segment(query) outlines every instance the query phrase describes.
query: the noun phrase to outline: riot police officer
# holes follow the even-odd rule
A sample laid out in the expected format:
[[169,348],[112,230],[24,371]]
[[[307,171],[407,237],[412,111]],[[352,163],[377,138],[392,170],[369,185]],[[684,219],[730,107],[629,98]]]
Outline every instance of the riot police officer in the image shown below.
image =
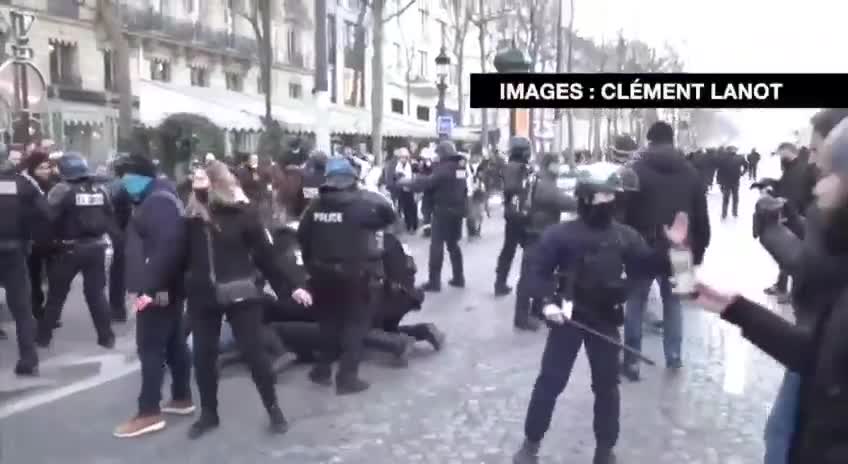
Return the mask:
[[441,291],[441,273],[444,256],[444,248],[448,248],[452,269],[452,279],[448,282],[452,287],[463,288],[465,284],[462,253],[459,244],[462,233],[462,227],[467,205],[467,171],[465,158],[457,152],[453,143],[449,141],[441,141],[436,149],[439,161],[431,175],[410,179],[399,180],[398,185],[416,191],[430,192],[433,196],[432,231],[429,254],[429,281],[423,285],[422,290],[429,291]]
[[[525,442],[513,459],[516,464],[536,463],[540,443],[549,426],[556,400],[567,384],[580,347],[585,344],[591,371],[592,389],[595,396],[593,425],[596,442],[594,464],[607,464],[615,462],[613,450],[618,440],[620,411],[619,378],[619,346],[582,330],[568,322],[575,321],[615,340],[620,340],[619,328],[623,323],[623,304],[628,294],[628,276],[653,272],[669,264],[667,254],[649,248],[642,237],[633,229],[614,221],[615,195],[625,190],[621,175],[615,173],[606,179],[580,178],[575,190],[578,218],[548,228],[541,237],[525,277],[531,296],[543,299],[545,317],[552,322],[542,359],[541,369],[534,386],[525,422]],[[556,276],[568,275],[560,292],[556,290]],[[679,219],[671,230],[679,233],[681,226]],[[562,297],[568,301],[559,304]]]
[[305,201],[309,202],[318,197],[320,186],[324,183],[326,164],[328,159],[326,154],[320,151],[316,151],[311,154],[304,167],[303,174],[303,180],[302,193]]
[[532,147],[529,139],[522,137],[513,137],[510,141],[508,162],[503,171],[504,185],[503,193],[505,226],[503,246],[497,260],[496,275],[494,290],[496,296],[505,296],[512,290],[507,284],[509,272],[518,246],[524,244],[527,221],[526,210],[521,210],[527,201],[532,171],[530,164]]
[[576,208],[576,203],[573,198],[558,188],[557,179],[560,168],[560,164],[557,154],[545,154],[540,162],[538,175],[534,176],[527,196],[529,201],[519,206],[528,210],[528,216],[524,231],[524,237],[521,273],[516,291],[514,322],[514,328],[521,330],[536,331],[539,327],[538,320],[532,316],[541,316],[541,300],[533,300],[533,310],[531,316],[531,299],[525,284],[525,275],[528,266],[534,258],[535,250],[535,245],[542,233],[548,226],[559,223],[563,212],[572,211]]
[[311,282],[314,297],[315,313],[319,320],[322,342],[318,361],[308,376],[315,384],[330,386],[332,379],[332,362],[339,361],[336,383],[337,395],[357,393],[369,388],[369,384],[359,377],[358,370],[363,351],[363,340],[371,327],[376,309],[377,298],[383,286],[382,237],[380,230],[394,223],[396,216],[392,204],[380,195],[366,190],[359,190],[356,173],[348,160],[339,157],[330,159],[326,166],[326,180],[320,189],[318,198],[308,206],[301,219],[298,230],[298,238]]
[[105,238],[106,233],[119,234],[114,229],[114,215],[107,192],[94,182],[85,159],[77,153],[65,153],[57,163],[62,181],[49,192],[47,200],[49,205],[52,226],[61,247],[48,273],[49,285],[44,317],[38,324],[37,343],[41,346],[49,346],[51,340],[73,280],[79,272],[83,274],[83,293],[97,333],[97,344],[107,348],[114,347],[115,337],[110,324],[110,311],[105,295],[106,281],[105,256],[107,245]]
[[15,369],[16,375],[38,375],[38,358],[34,341],[36,328],[31,306],[29,274],[27,267],[27,257],[30,234],[34,227],[45,226],[47,219],[47,211],[41,195],[32,184],[19,175],[14,165],[8,159],[8,147],[4,143],[0,147],[0,211],[4,211],[0,219],[0,285],[4,288],[8,307],[15,321],[19,356]]

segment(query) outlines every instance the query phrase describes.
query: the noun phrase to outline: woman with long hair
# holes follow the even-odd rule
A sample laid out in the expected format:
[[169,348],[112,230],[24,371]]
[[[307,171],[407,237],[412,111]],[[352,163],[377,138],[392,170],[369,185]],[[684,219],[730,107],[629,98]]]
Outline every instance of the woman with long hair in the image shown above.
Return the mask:
[[187,267],[188,314],[192,329],[194,362],[202,414],[189,430],[189,438],[197,438],[219,425],[217,402],[219,341],[223,317],[227,318],[238,346],[249,368],[264,406],[269,414],[272,432],[280,434],[287,432],[288,424],[280,409],[274,387],[275,381],[271,363],[262,345],[264,292],[256,285],[257,269],[280,296],[290,294],[295,301],[306,306],[312,303],[311,295],[305,290],[305,275],[295,263],[281,263],[272,249],[272,244],[255,208],[250,203],[229,168],[221,162],[212,161],[203,169],[196,170],[193,176],[193,189],[186,208],[188,220]]

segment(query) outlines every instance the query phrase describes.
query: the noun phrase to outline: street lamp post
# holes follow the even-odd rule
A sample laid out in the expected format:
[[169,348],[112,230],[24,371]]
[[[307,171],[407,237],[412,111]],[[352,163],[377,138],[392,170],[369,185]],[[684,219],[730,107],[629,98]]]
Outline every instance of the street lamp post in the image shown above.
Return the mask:
[[[441,47],[439,55],[435,59],[436,69],[438,81],[436,86],[438,91],[437,114],[436,120],[438,126],[441,117],[445,115],[446,105],[446,92],[448,88],[447,79],[449,75],[450,59],[447,55],[445,47]],[[448,134],[441,128],[437,126],[437,130],[440,140],[448,139]]]
[[0,66],[0,98],[13,109],[12,135],[12,141],[16,143],[28,144],[41,128],[43,115],[47,114],[46,82],[41,72],[32,62],[33,50],[29,43],[29,32],[35,20],[35,16],[29,13],[14,10],[9,13],[14,42],[12,46],[13,56]]
[[[513,40],[510,47],[499,52],[494,58],[494,66],[499,73],[526,73],[530,67],[530,62],[525,56],[524,52],[517,48]],[[510,110],[510,136],[523,135],[525,136],[530,134],[520,133],[525,131],[524,126],[530,123],[528,121],[521,123],[522,119],[529,118],[529,113],[525,110],[521,110],[521,114],[514,108]]]

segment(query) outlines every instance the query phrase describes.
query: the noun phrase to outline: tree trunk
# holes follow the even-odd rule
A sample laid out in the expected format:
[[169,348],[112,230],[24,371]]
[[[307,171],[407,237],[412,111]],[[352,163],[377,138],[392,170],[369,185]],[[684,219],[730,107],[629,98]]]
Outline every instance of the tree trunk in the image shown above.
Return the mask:
[[[459,44],[457,56],[457,80],[455,84],[457,88],[457,95],[458,103],[457,111],[458,121],[456,121],[456,125],[463,125],[464,119],[464,107],[465,103],[464,98],[464,80],[462,76],[464,76],[464,44]],[[462,41],[463,43],[465,34],[464,33]]]
[[264,56],[264,66],[262,70],[263,78],[265,85],[265,123],[267,128],[273,120],[272,103],[272,63],[273,57],[271,35],[271,21],[270,0],[262,0],[261,9],[258,14],[261,14],[262,31],[261,44],[262,42],[261,52]]
[[[568,38],[569,36],[567,51],[567,72],[571,73],[573,69],[573,48],[574,26],[574,12],[575,0],[570,0],[570,15],[568,29]],[[573,169],[575,163],[574,144],[574,130],[573,111],[569,108],[567,111],[567,128],[569,159],[569,163]]]
[[[481,73],[487,73],[487,55],[486,42],[487,22],[481,21],[478,26],[478,41],[480,56],[480,67]],[[488,152],[489,145],[488,134],[489,136],[488,109],[484,108],[481,113],[481,147]],[[481,16],[485,14],[485,10],[486,0],[478,0],[478,12]]]
[[[364,68],[366,51],[365,43],[365,33],[364,22],[369,3],[368,1],[361,1],[355,28],[354,41],[354,50],[358,59],[361,53],[361,59],[354,63],[354,78],[351,93],[352,91],[351,100],[354,106],[360,106],[360,92],[364,100],[364,92],[361,92],[361,83],[363,79],[364,69],[360,69],[360,67]],[[374,18],[376,22],[382,23],[382,16]],[[382,0],[382,4],[386,0]]]
[[126,152],[131,149],[133,129],[133,101],[129,54],[129,46],[125,37],[124,37],[118,12],[112,0],[98,0],[98,19],[103,27],[114,52],[113,57],[115,61],[115,83],[119,96],[118,140],[117,145],[118,151]]
[[[556,50],[555,73],[562,73],[564,65],[563,61],[564,57],[563,48],[563,0],[557,0],[557,14],[558,14],[556,30]],[[563,147],[562,140],[562,110],[557,107],[554,111],[554,152],[561,156]]]
[[371,107],[372,124],[371,133],[372,151],[377,165],[382,164],[383,156],[382,124],[383,120],[384,98],[383,51],[383,34],[384,30],[383,15],[385,0],[374,0],[372,4],[372,21],[373,25],[372,48],[372,79]]
[[[530,7],[529,19],[530,25],[529,41],[530,45],[530,64],[529,73],[535,73],[538,58],[539,46],[538,48],[539,36],[539,32],[536,27],[536,14],[535,10],[538,5],[536,4],[531,4]],[[535,127],[534,122],[536,114],[534,107],[533,108],[528,109],[528,119],[529,123],[528,132],[528,140],[535,141]]]
[[[317,111],[321,114],[325,114],[327,106],[329,90],[328,71],[328,35],[327,0],[316,0],[315,54],[314,93]],[[318,118],[316,130],[316,148],[330,155],[331,148],[329,122],[326,118]]]

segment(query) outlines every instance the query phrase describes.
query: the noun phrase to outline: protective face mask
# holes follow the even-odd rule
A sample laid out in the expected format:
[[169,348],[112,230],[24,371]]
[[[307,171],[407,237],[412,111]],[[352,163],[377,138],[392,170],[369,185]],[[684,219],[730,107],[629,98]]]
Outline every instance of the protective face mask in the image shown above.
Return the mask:
[[586,223],[593,227],[604,227],[611,224],[615,210],[615,204],[612,202],[604,202],[606,203],[593,204],[589,209],[584,219]]
[[152,178],[133,174],[125,174],[121,179],[122,185],[129,195],[134,201],[139,201],[142,195],[152,180]]

